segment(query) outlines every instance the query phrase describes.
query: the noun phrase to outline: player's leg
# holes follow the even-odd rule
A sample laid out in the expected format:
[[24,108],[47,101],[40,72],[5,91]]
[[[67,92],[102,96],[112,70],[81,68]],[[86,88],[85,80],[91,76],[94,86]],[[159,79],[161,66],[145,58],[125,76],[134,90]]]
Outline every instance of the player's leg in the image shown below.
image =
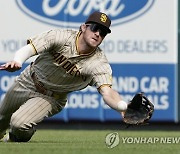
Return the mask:
[[12,115],[19,107],[21,105],[25,102],[29,95],[29,91],[26,90],[28,89],[23,89],[22,91],[22,86],[17,82],[15,82],[12,86],[7,92],[3,100],[0,104],[0,139],[3,138],[4,135],[6,130],[9,126],[9,123]]
[[11,141],[20,142],[25,142],[29,141],[35,132],[35,126],[44,119],[44,118],[49,117],[59,112],[63,109],[64,106],[61,105],[55,101],[51,101],[46,98],[38,97],[30,99],[26,102],[26,103],[21,106],[12,116],[10,124],[10,128],[9,137]]

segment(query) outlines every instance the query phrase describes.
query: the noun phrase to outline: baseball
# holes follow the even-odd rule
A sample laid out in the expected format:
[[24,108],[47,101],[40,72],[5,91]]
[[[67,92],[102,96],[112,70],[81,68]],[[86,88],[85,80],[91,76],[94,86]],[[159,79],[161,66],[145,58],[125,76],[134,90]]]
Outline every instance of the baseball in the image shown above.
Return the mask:
[[120,112],[126,111],[124,110],[127,110],[127,103],[123,101],[120,101],[119,103],[118,101],[117,108]]

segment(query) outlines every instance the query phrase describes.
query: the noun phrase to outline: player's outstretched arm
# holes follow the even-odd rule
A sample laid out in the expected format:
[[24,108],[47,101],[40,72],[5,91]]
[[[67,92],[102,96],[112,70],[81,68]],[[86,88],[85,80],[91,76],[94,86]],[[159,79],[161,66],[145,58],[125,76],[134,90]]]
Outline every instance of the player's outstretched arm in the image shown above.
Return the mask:
[[117,92],[108,86],[102,86],[99,90],[99,91],[101,94],[106,104],[112,108],[113,109],[118,111],[119,113],[120,111],[123,117],[123,113],[126,111],[127,107],[127,103],[123,101],[121,97],[118,92]]
[[34,49],[31,44],[29,44],[25,46],[20,49],[16,52],[13,60],[9,62],[7,62],[7,63],[0,66],[0,70],[5,70],[11,72],[17,71],[17,70],[21,69],[23,63],[29,58],[34,55],[35,55],[35,53]]

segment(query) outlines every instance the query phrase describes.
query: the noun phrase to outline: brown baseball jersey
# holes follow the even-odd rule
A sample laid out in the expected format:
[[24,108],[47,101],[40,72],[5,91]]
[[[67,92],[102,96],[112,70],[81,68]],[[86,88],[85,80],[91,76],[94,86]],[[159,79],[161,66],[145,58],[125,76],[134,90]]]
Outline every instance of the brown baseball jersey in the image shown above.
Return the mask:
[[83,89],[84,88],[89,85],[93,85],[97,88],[103,85],[111,85],[112,83],[111,76],[112,72],[110,66],[106,57],[102,50],[98,47],[96,50],[89,54],[85,55],[79,55],[77,48],[77,43],[80,32],[75,31],[71,30],[50,30],[50,31],[40,34],[29,39],[28,42],[32,44],[36,52],[39,56],[35,61],[33,66],[32,66],[39,80],[44,84],[47,89],[58,92],[69,92]]

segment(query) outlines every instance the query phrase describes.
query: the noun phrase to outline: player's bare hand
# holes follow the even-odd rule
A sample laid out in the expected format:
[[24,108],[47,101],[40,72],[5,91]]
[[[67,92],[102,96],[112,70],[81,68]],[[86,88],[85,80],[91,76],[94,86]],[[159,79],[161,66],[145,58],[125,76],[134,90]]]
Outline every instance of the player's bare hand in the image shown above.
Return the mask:
[[21,64],[15,61],[9,61],[11,62],[7,62],[7,63],[0,66],[0,70],[5,70],[9,72],[14,72],[20,70],[22,66]]

